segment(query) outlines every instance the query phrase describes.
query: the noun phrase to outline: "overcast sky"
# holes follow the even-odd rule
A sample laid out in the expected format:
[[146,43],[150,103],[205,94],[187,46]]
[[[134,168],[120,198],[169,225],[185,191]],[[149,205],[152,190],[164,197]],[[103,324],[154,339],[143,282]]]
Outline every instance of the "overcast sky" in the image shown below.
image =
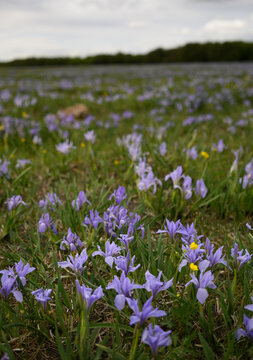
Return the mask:
[[85,56],[100,53],[114,53],[119,51],[133,53],[143,53],[158,47],[170,48],[190,42],[196,41],[201,42],[208,41],[239,40],[253,41],[253,0],[0,0],[0,60],[7,60],[15,58],[23,58],[31,56]]

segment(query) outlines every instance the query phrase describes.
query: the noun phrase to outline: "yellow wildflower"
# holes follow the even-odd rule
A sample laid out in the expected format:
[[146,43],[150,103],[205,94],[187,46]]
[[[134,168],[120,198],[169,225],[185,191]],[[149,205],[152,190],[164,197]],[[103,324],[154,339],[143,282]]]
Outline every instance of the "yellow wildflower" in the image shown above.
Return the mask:
[[193,263],[190,264],[190,269],[193,271],[198,271],[198,266]]
[[193,251],[194,250],[198,249],[198,245],[194,242],[193,241],[190,245],[190,247]]
[[206,159],[210,158],[209,157],[209,154],[207,152],[203,151],[201,152],[201,156],[205,158]]

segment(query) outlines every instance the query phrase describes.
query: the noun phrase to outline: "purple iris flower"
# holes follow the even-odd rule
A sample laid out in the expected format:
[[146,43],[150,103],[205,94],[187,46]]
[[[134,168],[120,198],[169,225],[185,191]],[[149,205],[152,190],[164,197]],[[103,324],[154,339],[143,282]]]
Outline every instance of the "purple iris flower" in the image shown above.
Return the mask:
[[6,202],[4,203],[8,205],[8,210],[11,211],[12,209],[16,209],[19,204],[24,204],[22,205],[28,206],[23,200],[22,202],[22,197],[19,195],[15,196],[15,195],[10,198],[8,198]]
[[253,341],[253,318],[248,318],[244,313],[243,318],[243,320],[246,331],[241,328],[239,328],[236,332],[236,337],[237,341],[242,337],[246,337],[252,341]]
[[73,146],[73,142],[68,141],[70,140],[65,140],[67,141],[60,143],[56,145],[56,149],[59,153],[60,152],[64,154],[69,154],[71,150],[76,148],[77,147]]
[[179,187],[180,180],[184,177],[183,173],[183,169],[182,166],[178,166],[176,170],[175,170],[169,174],[165,176],[165,181],[168,181],[170,179],[172,180],[174,189]]
[[54,212],[56,206],[59,205],[61,206],[62,204],[61,200],[59,198],[56,193],[48,193],[45,198],[44,200],[40,200],[39,203],[39,207],[41,207],[44,212],[49,206]]
[[[128,228],[127,234],[129,235],[133,235],[134,232],[136,227],[136,224],[140,221],[141,217],[139,214],[134,214],[134,217],[132,213],[130,213],[130,217],[132,217],[129,219]],[[141,230],[142,239],[144,237],[145,229],[143,224],[141,224],[137,229],[137,230]]]
[[241,180],[240,178],[240,183],[242,183],[242,185],[243,189],[244,189],[249,186],[253,185],[253,159],[246,165],[245,170],[246,174]]
[[223,152],[225,148],[226,149],[227,148],[224,143],[222,139],[220,139],[217,144],[213,144],[212,146],[212,150],[216,149],[218,152]]
[[36,299],[36,300],[42,304],[44,310],[45,310],[47,302],[52,299],[51,298],[50,295],[52,291],[52,289],[47,289],[43,290],[43,288],[40,288],[40,289],[33,291],[32,294]]
[[187,158],[195,160],[196,159],[198,155],[196,150],[196,146],[194,146],[191,148],[186,150],[186,154]]
[[251,297],[252,304],[251,304],[244,306],[244,308],[252,312],[253,312],[253,297]]
[[27,159],[18,159],[17,162],[16,166],[17,170],[19,168],[24,168],[27,164],[31,164],[31,160]]
[[135,256],[135,255],[133,256],[131,260],[130,259],[130,252],[128,249],[127,255],[126,257],[122,256],[118,256],[118,257],[114,259],[117,271],[121,271],[120,270],[125,273],[126,277],[130,272],[134,272],[142,265],[138,264],[137,266],[134,266]]
[[152,352],[154,357],[157,353],[158,347],[164,346],[168,346],[172,344],[172,341],[170,336],[171,332],[171,330],[167,331],[168,332],[163,331],[159,325],[155,325],[154,328],[152,324],[149,324],[147,328],[144,329],[142,336],[142,342],[150,346]]
[[171,221],[170,222],[167,218],[166,221],[166,225],[164,225],[164,230],[158,230],[157,233],[168,233],[171,239],[171,240],[175,240],[173,239],[176,238],[176,234],[180,232],[179,231],[181,228],[181,224],[180,220],[175,221],[177,222]]
[[205,198],[207,194],[208,190],[202,178],[196,181],[196,183],[195,192],[198,197]]
[[61,241],[60,248],[61,250],[65,250],[69,248],[71,252],[72,251],[75,251],[77,247],[82,247],[83,245],[82,241],[80,239],[77,235],[76,233],[72,233],[71,228],[69,228],[68,231],[68,233],[66,237],[64,235],[63,239],[62,243]]
[[206,258],[209,262],[209,267],[212,268],[217,264],[220,263],[226,266],[227,266],[227,261],[223,258],[225,257],[223,254],[223,246],[217,249],[215,253],[213,253],[214,249],[214,245],[210,243],[210,241],[207,237],[205,245],[206,253]]
[[251,227],[249,223],[246,223],[247,228],[252,231],[253,231],[253,227]]
[[96,135],[94,131],[95,130],[89,130],[91,131],[87,131],[84,135],[84,136],[86,140],[92,142],[90,143],[94,144],[96,139]]
[[90,217],[86,216],[84,220],[83,224],[87,225],[91,225],[95,228],[93,229],[97,229],[98,225],[103,222],[103,220],[99,215],[98,211],[96,209],[94,214],[94,210],[90,210]]
[[6,352],[1,358],[1,360],[10,360],[10,358],[8,354]]
[[104,213],[104,224],[105,230],[107,234],[113,237],[117,237],[116,230],[117,229],[121,229],[123,226],[128,224],[129,222],[128,210],[123,206],[115,205],[111,205]]
[[127,234],[120,234],[120,236],[118,238],[123,245],[124,245],[127,250],[129,247],[130,242],[134,239],[134,236],[130,236]]
[[190,176],[186,176],[184,177],[183,186],[183,194],[185,199],[187,200],[191,198],[192,194],[192,180]]
[[10,176],[10,172],[8,167],[9,167],[10,162],[9,162],[5,160],[0,159],[0,177],[4,176],[5,175],[8,179]]
[[127,194],[125,194],[126,190],[125,192],[125,187],[123,186],[119,186],[118,189],[113,192],[114,193],[110,195],[109,200],[111,200],[114,196],[115,198],[116,204],[119,205],[122,201],[123,200],[127,198]]
[[196,264],[196,262],[201,261],[205,252],[205,250],[200,248],[204,245],[203,243],[199,243],[198,246],[199,247],[195,249],[191,249],[190,246],[191,245],[182,245],[182,250],[184,254],[184,258],[179,265],[179,272],[181,272],[181,269],[189,263],[190,264]]
[[[245,250],[243,249],[239,251],[238,249],[238,245],[239,244],[235,243],[234,248],[231,249],[231,257],[233,257],[234,261],[237,265],[238,266],[239,264],[239,268],[237,269],[240,269],[243,264],[250,261],[252,256],[252,254],[249,254],[248,250],[246,248]],[[245,252],[243,256],[243,254],[244,250]]]
[[114,279],[111,283],[110,282],[106,288],[107,289],[115,289],[118,294],[115,298],[115,299],[114,303],[118,310],[122,310],[124,308],[125,304],[126,298],[132,298],[133,292],[133,290],[143,288],[143,286],[138,284],[136,284],[127,277],[123,271],[120,278],[114,275]]
[[87,251],[88,250],[84,249],[79,256],[79,254],[74,255],[76,256],[74,258],[71,254],[67,257],[67,261],[59,262],[58,261],[58,265],[62,268],[65,268],[70,267],[73,271],[77,273],[78,272],[82,274],[86,266],[84,266],[84,264],[87,260],[88,258]]
[[93,291],[91,288],[87,288],[83,283],[82,287],[77,279],[76,281],[76,286],[78,294],[81,296],[82,300],[86,303],[87,309],[88,311],[93,304],[93,303],[104,296],[103,291],[101,286],[100,286]]
[[152,170],[151,166],[147,165],[146,163],[146,159],[139,158],[138,162],[139,163],[135,165],[135,170],[136,174],[140,177],[143,177]]
[[207,287],[213,289],[217,288],[213,281],[214,280],[214,276],[211,272],[211,270],[208,271],[204,273],[204,269],[200,272],[199,279],[193,274],[190,274],[192,278],[185,286],[188,287],[189,283],[193,283],[197,289],[197,300],[203,305],[206,300],[208,296],[208,292],[206,289]]
[[43,213],[39,221],[39,232],[41,233],[45,233],[45,231],[49,228],[51,228],[56,235],[57,233],[57,231],[54,225],[53,219],[50,217],[49,213]]
[[164,142],[163,141],[159,147],[159,152],[161,156],[164,156],[166,154],[167,150],[166,143]]
[[139,190],[144,191],[148,191],[149,188],[153,186],[153,192],[155,195],[157,188],[157,183],[160,187],[162,185],[161,181],[156,177],[155,178],[152,170],[147,174],[146,174],[140,178],[137,185]]
[[79,211],[83,204],[86,202],[90,205],[91,205],[90,201],[88,200],[84,191],[80,191],[76,199],[71,202],[72,207],[77,211]]
[[120,252],[122,248],[116,245],[115,242],[110,243],[108,239],[105,244],[105,252],[102,251],[99,245],[97,245],[98,251],[93,252],[93,254],[91,255],[95,256],[99,255],[104,257],[105,258],[105,262],[112,268],[115,258],[113,255],[118,255]]
[[145,274],[146,282],[144,285],[144,287],[147,291],[151,291],[153,297],[154,297],[160,292],[166,290],[173,285],[173,278],[167,282],[162,282],[161,279],[162,271],[160,271],[158,276],[156,277],[153,275],[148,271],[147,270]]
[[18,276],[23,286],[25,286],[26,282],[26,275],[32,272],[36,269],[35,267],[31,267],[29,263],[28,262],[25,266],[20,258],[20,261],[17,263],[15,263],[15,269]]
[[15,265],[15,269],[16,273],[15,275],[13,268],[11,267],[10,266],[8,270],[4,270],[0,271],[4,276],[8,276],[14,278],[15,278],[16,274],[19,278],[23,286],[25,286],[26,282],[26,277],[27,275],[35,270],[35,268],[30,266],[30,265],[28,262],[25,266],[21,258],[19,262],[14,264]]
[[186,227],[184,227],[181,223],[181,227],[179,231],[178,229],[178,234],[179,232],[182,236],[181,239],[184,244],[189,245],[192,243],[190,242],[200,242],[200,239],[204,236],[202,235],[198,236],[197,233],[196,229],[194,227],[194,223],[191,224],[189,225],[188,223]]
[[130,325],[137,324],[135,323],[140,323],[140,325],[143,325],[148,318],[153,317],[160,317],[165,316],[168,314],[164,311],[160,310],[157,308],[154,309],[151,303],[152,303],[153,297],[150,297],[145,303],[143,306],[142,310],[140,312],[138,305],[138,301],[135,299],[126,298],[129,306],[133,311],[133,315],[131,315],[130,320]]
[[4,274],[2,270],[1,273],[3,274],[1,278],[1,283],[2,287],[0,289],[0,294],[5,298],[3,299],[7,299],[10,293],[12,293],[17,301],[19,302],[23,302],[23,298],[22,293],[18,290],[17,275],[16,276],[5,274]]

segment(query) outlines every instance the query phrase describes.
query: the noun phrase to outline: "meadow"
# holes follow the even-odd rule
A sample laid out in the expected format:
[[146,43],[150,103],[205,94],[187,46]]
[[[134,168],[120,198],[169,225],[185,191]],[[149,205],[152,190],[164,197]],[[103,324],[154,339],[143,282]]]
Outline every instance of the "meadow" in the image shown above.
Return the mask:
[[[7,68],[0,69],[0,283],[0,359],[140,359],[253,359],[253,283],[252,279],[253,223],[253,63],[181,65]],[[74,104],[85,104],[89,112],[79,118],[64,114],[63,109]]]

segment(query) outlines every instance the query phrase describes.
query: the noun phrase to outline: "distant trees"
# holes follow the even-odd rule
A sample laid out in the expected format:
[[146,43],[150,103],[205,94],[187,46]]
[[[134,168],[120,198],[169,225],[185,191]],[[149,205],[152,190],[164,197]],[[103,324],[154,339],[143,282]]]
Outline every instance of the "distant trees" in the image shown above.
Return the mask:
[[33,57],[20,60],[19,59],[4,63],[0,63],[0,65],[19,66],[48,66],[71,65],[82,65],[91,64],[95,65],[100,64],[142,64],[154,63],[201,62],[215,62],[238,61],[253,61],[253,43],[240,41],[235,41],[233,42],[225,42],[221,43],[215,42],[209,42],[202,44],[196,43],[192,43],[173,49],[166,50],[162,48],[158,48],[144,55],[137,55],[118,53],[113,55],[105,54],[101,54],[84,58],[77,57],[73,58],[66,57],[44,58],[37,58]]

